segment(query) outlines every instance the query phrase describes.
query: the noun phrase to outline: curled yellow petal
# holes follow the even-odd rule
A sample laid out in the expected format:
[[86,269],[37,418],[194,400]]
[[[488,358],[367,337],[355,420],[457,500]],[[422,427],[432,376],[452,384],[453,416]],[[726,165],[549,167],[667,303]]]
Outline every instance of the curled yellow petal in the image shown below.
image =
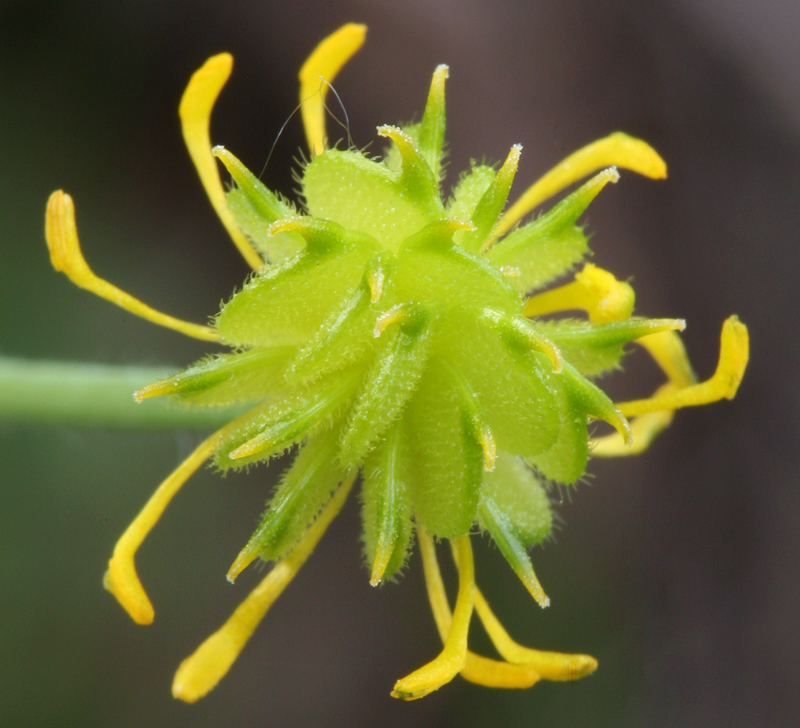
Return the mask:
[[151,624],[154,618],[154,609],[139,579],[135,568],[134,559],[136,551],[158,520],[173,497],[194,472],[213,454],[219,445],[225,427],[202,442],[188,458],[158,487],[145,506],[126,530],[116,545],[103,580],[104,587],[113,594],[135,622],[139,624]]
[[682,388],[696,384],[697,380],[690,363],[681,337],[676,331],[668,330],[642,337],[634,342],[647,350],[653,359],[667,376],[669,381],[677,387]]
[[306,561],[332,521],[342,508],[355,478],[355,473],[345,481],[296,546],[286,557],[276,564],[270,572],[248,596],[220,629],[203,642],[193,654],[182,662],[175,675],[172,688],[173,696],[189,703],[195,702],[211,691],[226,674],[269,609]]
[[524,314],[529,317],[538,316],[566,310],[579,309],[587,311],[590,321],[597,323],[608,323],[630,318],[635,302],[635,294],[633,288],[627,283],[616,279],[611,273],[591,264],[587,264],[576,276],[573,282],[531,297],[524,304]]
[[407,700],[412,700],[421,698],[452,680],[465,666],[467,654],[467,640],[469,624],[473,608],[474,574],[474,565],[469,535],[457,538],[454,545],[459,555],[458,569],[459,575],[459,588],[449,630],[443,650],[434,660],[396,682],[391,696]]
[[506,233],[518,221],[539,204],[573,183],[602,168],[613,166],[625,168],[654,179],[665,178],[667,174],[666,165],[662,158],[645,142],[618,131],[592,143],[573,153],[552,169],[525,191],[501,218],[493,234],[498,237]]
[[579,679],[595,671],[598,663],[592,656],[577,654],[569,654],[536,650],[522,646],[512,640],[492,611],[482,594],[476,587],[474,596],[475,600],[475,608],[494,645],[502,657],[509,663],[527,665],[536,671],[542,679],[559,681]]
[[219,337],[217,332],[209,327],[183,321],[157,311],[113,285],[95,275],[86,262],[81,251],[75,220],[74,204],[70,195],[59,190],[51,194],[47,204],[45,226],[45,235],[50,254],[52,264],[56,271],[63,272],[74,284],[111,302],[131,313],[154,323],[179,332],[191,337],[207,341],[217,341]]
[[366,37],[366,25],[348,23],[324,39],[314,50],[299,71],[301,113],[307,141],[312,157],[322,154],[326,147],[325,118],[325,99],[328,89],[328,84],[332,82],[341,68],[361,47]]
[[705,382],[659,394],[650,398],[617,404],[618,408],[628,417],[661,410],[674,410],[682,407],[703,405],[725,398],[730,399],[734,397],[745,371],[749,356],[749,338],[746,326],[740,322],[736,316],[732,316],[723,323],[718,366],[713,376]]
[[[468,650],[461,674],[465,680],[488,687],[507,688],[528,688],[538,681],[539,675],[533,668],[523,665],[514,665],[480,656]],[[433,539],[423,526],[418,525],[417,530],[427,590],[432,611],[441,640],[445,643],[451,630],[452,618],[435,551]]]
[[[663,410],[644,414],[630,420],[630,425],[633,441],[629,444],[625,443],[621,435],[617,432],[597,438],[591,439],[589,444],[591,455],[595,457],[626,457],[640,454],[649,448],[652,443],[660,433],[670,425],[674,417],[674,410]],[[656,392],[655,396],[675,389],[674,385],[669,383]]]
[[[696,384],[696,377],[693,371],[680,336],[676,331],[668,330],[649,335],[636,340],[650,355],[670,380],[653,395],[657,397]],[[592,457],[626,457],[640,454],[649,448],[658,435],[671,424],[674,417],[674,410],[661,410],[646,413],[632,419],[630,423],[633,439],[632,445],[626,446],[618,432],[590,440]]]
[[231,73],[233,61],[231,54],[223,53],[208,59],[203,66],[193,74],[180,102],[179,111],[184,139],[193,163],[213,207],[237,248],[251,267],[256,270],[264,265],[264,261],[252,246],[237,224],[229,209],[210,141],[210,118],[215,102]]

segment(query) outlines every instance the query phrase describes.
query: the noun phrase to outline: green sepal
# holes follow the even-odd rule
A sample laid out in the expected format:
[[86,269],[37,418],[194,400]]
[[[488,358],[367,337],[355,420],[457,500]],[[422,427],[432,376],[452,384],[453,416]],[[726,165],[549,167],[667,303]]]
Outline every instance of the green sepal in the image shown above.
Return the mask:
[[508,514],[490,497],[484,497],[481,501],[478,511],[478,516],[480,524],[490,535],[507,561],[524,585],[541,606],[548,606],[549,602],[536,576],[529,556],[523,543],[517,535]]
[[222,309],[215,322],[223,340],[232,345],[251,347],[307,343],[314,332],[343,301],[350,297],[362,278],[365,264],[376,253],[378,243],[364,234],[348,231],[327,221],[307,221],[301,218],[307,246],[299,255],[281,265],[269,268],[249,280]]
[[226,405],[276,396],[286,387],[281,375],[296,350],[293,346],[279,346],[218,355],[205,359],[173,376],[149,385],[137,393],[138,400],[155,395],[168,395],[185,404],[201,406]]
[[445,100],[445,81],[448,77],[448,67],[442,63],[434,71],[424,112],[417,134],[412,138],[416,139],[420,151],[433,173],[435,179],[439,180],[441,173],[441,164],[446,123]]
[[399,251],[396,278],[396,295],[410,298],[441,301],[449,310],[460,309],[481,305],[516,310],[520,309],[520,297],[506,282],[501,273],[483,259],[468,252],[453,241],[454,234],[463,227],[463,222],[449,218],[445,218],[430,223],[416,234],[406,239]]
[[476,515],[484,462],[482,449],[474,436],[471,423],[462,406],[460,393],[443,368],[432,361],[407,409],[405,418],[408,447],[407,486],[417,520],[437,537],[451,539],[468,533]]
[[[505,452],[501,452],[497,455],[494,471],[484,473],[481,495],[481,503],[492,501],[491,511],[498,510],[505,515],[509,530],[524,548],[542,542],[551,532],[553,517],[547,493],[532,471],[527,467],[521,459]],[[479,508],[479,515],[483,512]]]
[[286,379],[291,382],[314,379],[371,354],[377,348],[373,332],[376,306],[380,303],[390,285],[395,260],[390,253],[383,251],[374,255],[366,264],[361,282],[352,295],[339,309],[334,311],[317,329],[308,343],[297,354],[286,371]]
[[346,475],[346,471],[335,467],[333,463],[338,441],[338,428],[334,427],[310,439],[301,450],[274,493],[258,526],[237,560],[246,559],[248,555],[258,554],[263,560],[279,560],[293,548],[316,518]]
[[598,174],[538,219],[513,231],[493,246],[486,254],[486,258],[497,267],[510,269],[516,273],[507,280],[522,294],[541,287],[568,271],[586,255],[588,248],[586,236],[575,224],[580,216],[599,192],[609,181],[617,181],[619,174],[612,168]]
[[566,399],[563,403],[562,422],[556,441],[547,449],[541,453],[525,458],[525,462],[549,480],[568,485],[577,482],[585,473],[589,456],[587,418],[585,413],[577,409]]
[[542,452],[555,442],[560,428],[562,391],[556,384],[559,375],[553,374],[553,364],[541,354],[528,349],[509,346],[503,341],[502,334],[492,322],[483,320],[473,308],[449,311],[436,342],[435,353],[438,359],[446,360],[466,381],[480,404],[483,416],[495,439],[498,448],[521,455],[533,455]]
[[506,161],[496,175],[482,196],[475,208],[471,217],[475,230],[463,234],[459,242],[467,250],[473,253],[478,253],[482,245],[489,237],[506,203],[517,169],[521,149],[521,145],[514,145]]
[[344,466],[353,466],[360,462],[391,423],[399,418],[403,409],[416,388],[426,366],[438,311],[432,307],[415,303],[399,304],[385,314],[391,317],[398,316],[399,325],[389,324],[389,330],[381,334],[385,341],[375,356],[350,413],[342,439],[340,461]]
[[421,153],[413,137],[399,127],[388,125],[378,126],[378,134],[391,139],[398,148],[402,162],[402,168],[396,185],[401,194],[411,200],[432,217],[443,215],[444,209],[439,196],[438,185],[438,179]]
[[330,425],[331,421],[344,413],[356,392],[364,372],[357,368],[336,374],[321,381],[312,389],[302,386],[257,410],[229,435],[215,454],[215,463],[222,469],[240,469],[282,453],[295,444]]
[[[402,469],[405,459],[402,424],[398,421],[387,432],[385,440],[373,450],[365,461],[363,469],[362,502],[365,554],[368,565],[373,572],[372,585],[392,578],[405,564],[413,535],[412,506],[407,494]],[[385,570],[376,574],[376,557],[378,553],[384,556]]]
[[471,220],[476,207],[496,177],[497,172],[493,167],[486,165],[478,165],[473,162],[472,169],[467,173],[462,174],[446,207],[447,216],[467,221]]
[[226,195],[228,206],[238,225],[270,264],[279,263],[291,258],[303,248],[303,239],[295,233],[281,233],[277,235],[269,235],[269,225],[277,220],[296,215],[294,207],[281,200],[273,193],[232,154],[221,146],[212,148],[212,153],[223,163],[238,187],[230,190]]
[[624,352],[624,344],[648,335],[668,330],[683,330],[684,322],[673,319],[628,319],[623,321],[599,324],[576,320],[540,321],[531,323],[558,346],[564,357],[568,361],[584,376],[596,376],[616,368]]
[[421,205],[414,199],[406,195],[400,184],[401,173],[394,172],[382,163],[368,159],[358,152],[350,151],[327,150],[306,165],[303,178],[303,191],[310,214],[335,221],[352,230],[362,231],[378,239],[388,250],[396,251],[403,239],[441,214],[430,214],[430,203]]
[[626,442],[630,442],[632,438],[629,423],[612,401],[601,389],[581,375],[572,365],[565,361],[563,367],[561,378],[565,391],[570,401],[575,408],[594,418],[603,420],[607,422],[620,432]]

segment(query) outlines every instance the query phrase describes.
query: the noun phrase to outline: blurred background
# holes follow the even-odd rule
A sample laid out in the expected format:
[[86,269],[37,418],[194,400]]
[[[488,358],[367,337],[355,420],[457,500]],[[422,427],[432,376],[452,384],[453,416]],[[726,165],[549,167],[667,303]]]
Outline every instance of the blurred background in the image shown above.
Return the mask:
[[[176,107],[189,76],[208,56],[227,49],[236,57],[234,73],[215,111],[211,135],[257,172],[264,164],[281,126],[297,103],[296,71],[318,40],[348,20],[369,23],[367,44],[335,81],[357,145],[375,144],[375,125],[419,118],[435,64],[449,62],[448,102],[449,181],[475,159],[502,160],[513,142],[524,144],[518,192],[574,149],[618,129],[648,140],[669,164],[669,180],[654,183],[629,173],[597,199],[586,215],[596,263],[634,282],[639,314],[687,318],[686,343],[701,378],[715,370],[722,320],[734,312],[751,328],[752,362],[735,401],[683,412],[650,451],[637,459],[591,462],[588,481],[564,496],[556,538],[532,555],[553,607],[540,611],[487,540],[476,545],[478,580],[514,637],[539,648],[592,653],[601,663],[596,674],[579,682],[540,684],[527,691],[491,691],[457,680],[424,700],[404,705],[388,696],[394,681],[434,656],[439,648],[416,555],[402,581],[373,590],[362,562],[357,498],[352,499],[299,576],[272,610],[226,679],[204,701],[190,707],[172,699],[169,688],[176,665],[219,626],[260,577],[254,569],[229,586],[223,574],[249,535],[280,466],[224,478],[204,470],[180,494],[139,552],[136,562],[158,614],[149,629],[135,626],[99,583],[116,539],[156,486],[202,437],[201,433],[99,431],[0,423],[0,724],[7,726],[518,726],[785,726],[800,717],[800,577],[800,492],[797,485],[800,411],[800,245],[800,5],[788,0],[424,1],[63,2],[2,0],[0,9],[0,355],[183,367],[207,351],[202,344],[147,324],[76,288],[50,268],[42,233],[45,199],[59,186],[74,195],[84,254],[97,273],[168,313],[202,323],[248,272],[210,208],[182,145]],[[290,195],[303,132],[296,116],[278,139],[262,180]],[[603,384],[616,398],[648,394],[660,378],[641,354]],[[491,655],[487,638],[475,628],[472,645]]]

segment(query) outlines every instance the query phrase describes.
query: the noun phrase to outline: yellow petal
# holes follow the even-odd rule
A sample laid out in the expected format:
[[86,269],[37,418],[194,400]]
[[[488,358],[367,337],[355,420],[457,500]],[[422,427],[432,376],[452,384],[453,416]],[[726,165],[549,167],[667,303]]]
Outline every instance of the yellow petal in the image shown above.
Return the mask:
[[154,609],[137,575],[134,562],[135,553],[147,535],[157,522],[171,500],[193,473],[212,455],[219,445],[224,428],[200,444],[190,456],[158,487],[145,506],[126,530],[116,544],[103,581],[105,588],[113,594],[135,622],[139,624],[151,624],[154,618]]
[[474,575],[474,564],[469,536],[464,536],[455,540],[455,546],[459,554],[458,570],[459,574],[459,589],[448,635],[442,652],[432,661],[397,682],[392,692],[392,696],[406,700],[414,700],[425,696],[453,679],[464,667],[466,662],[468,629],[473,607]]
[[203,186],[215,211],[238,249],[251,267],[257,269],[263,266],[264,262],[240,229],[228,207],[217,164],[212,153],[210,138],[210,118],[215,102],[231,73],[233,61],[231,54],[223,53],[208,59],[203,66],[193,74],[180,102],[179,111],[185,143]]
[[332,521],[342,508],[355,478],[354,473],[345,481],[295,547],[286,557],[276,564],[270,572],[235,611],[222,627],[201,644],[195,652],[181,663],[175,675],[172,688],[173,696],[190,704],[205,696],[226,674],[269,609],[306,561]]
[[635,302],[635,294],[633,289],[628,283],[617,280],[611,273],[591,264],[587,264],[576,276],[573,282],[531,297],[524,304],[524,314],[529,317],[538,316],[566,310],[579,309],[587,311],[590,321],[597,323],[608,323],[626,319],[631,316]]
[[60,272],[64,272],[74,284],[107,300],[135,315],[154,323],[179,332],[191,337],[207,341],[217,341],[219,337],[217,332],[212,328],[183,321],[155,310],[122,290],[95,275],[86,262],[81,251],[76,226],[73,199],[61,189],[51,194],[47,205],[45,227],[45,235],[53,267]]
[[722,329],[719,362],[714,375],[708,381],[657,395],[651,398],[617,404],[618,407],[627,417],[660,410],[675,410],[683,407],[707,404],[725,398],[730,399],[734,397],[745,371],[749,356],[749,338],[746,326],[740,322],[736,316],[732,316],[724,322]]
[[500,220],[494,234],[497,238],[506,233],[519,220],[539,204],[575,182],[602,168],[613,166],[625,168],[654,179],[666,178],[666,163],[648,144],[621,132],[617,132],[592,143],[573,153],[552,169],[524,192],[520,198],[509,209]]
[[324,39],[314,50],[299,71],[301,113],[309,149],[313,158],[322,153],[326,147],[325,118],[325,99],[328,89],[328,84],[332,83],[342,66],[357,52],[364,42],[367,29],[365,25],[348,23]]

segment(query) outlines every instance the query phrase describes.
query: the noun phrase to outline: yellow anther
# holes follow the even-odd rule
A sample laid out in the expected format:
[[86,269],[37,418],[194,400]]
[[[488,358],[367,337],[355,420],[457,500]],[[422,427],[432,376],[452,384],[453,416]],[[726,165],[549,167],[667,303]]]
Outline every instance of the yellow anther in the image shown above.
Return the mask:
[[435,659],[404,678],[397,681],[392,692],[392,696],[408,700],[421,698],[449,682],[464,668],[467,654],[467,641],[469,624],[473,610],[474,566],[469,535],[457,538],[454,543],[459,555],[459,587],[449,632],[442,651]]
[[348,23],[324,39],[314,50],[299,71],[301,113],[307,141],[312,157],[321,154],[326,149],[325,116],[325,98],[330,84],[344,64],[359,50],[365,39],[367,28],[363,25]]
[[683,407],[707,404],[724,398],[733,399],[744,374],[749,356],[749,338],[746,326],[740,322],[736,316],[732,316],[723,323],[718,366],[713,376],[704,382],[657,395],[651,398],[622,403],[617,406],[627,417],[662,410],[675,410]]
[[228,671],[268,610],[288,585],[310,555],[331,522],[340,511],[351,488],[356,475],[352,475],[342,485],[296,546],[285,558],[278,562],[258,586],[254,589],[220,629],[203,642],[195,652],[181,663],[175,675],[172,688],[173,696],[190,704],[203,697],[215,687]]
[[154,618],[154,609],[137,575],[134,562],[135,553],[147,535],[157,522],[169,503],[178,491],[194,472],[215,452],[221,441],[223,434],[231,427],[229,425],[208,438],[196,448],[194,452],[158,487],[145,506],[126,530],[116,544],[103,581],[105,588],[113,594],[135,622],[139,624],[151,624]]
[[613,166],[625,168],[654,179],[666,178],[666,165],[662,158],[645,142],[620,132],[617,132],[592,143],[570,155],[526,190],[518,200],[501,218],[493,234],[498,237],[506,233],[518,221],[538,205],[573,183],[602,168]]
[[217,164],[212,153],[210,138],[210,118],[214,105],[232,70],[233,59],[230,54],[224,53],[209,58],[192,76],[180,102],[179,111],[184,139],[193,163],[213,207],[237,248],[251,267],[257,269],[263,266],[264,262],[240,229],[228,207]]
[[475,608],[495,647],[503,658],[510,663],[529,666],[535,670],[542,679],[556,681],[575,680],[594,672],[597,667],[597,661],[592,656],[577,654],[569,654],[536,650],[519,645],[508,634],[494,614],[480,591],[476,587],[474,596],[475,600]]
[[531,317],[572,309],[581,309],[587,311],[590,321],[597,323],[608,323],[629,318],[633,310],[635,299],[633,288],[627,283],[618,281],[611,273],[588,263],[575,277],[574,282],[568,284],[532,297],[525,302],[524,315]]
[[75,221],[75,212],[72,198],[60,189],[51,195],[47,205],[45,227],[45,235],[53,267],[58,271],[65,273],[74,284],[111,302],[131,313],[154,323],[198,339],[209,341],[217,341],[219,337],[217,332],[212,328],[183,321],[157,311],[111,284],[95,275],[86,262],[81,251]]

